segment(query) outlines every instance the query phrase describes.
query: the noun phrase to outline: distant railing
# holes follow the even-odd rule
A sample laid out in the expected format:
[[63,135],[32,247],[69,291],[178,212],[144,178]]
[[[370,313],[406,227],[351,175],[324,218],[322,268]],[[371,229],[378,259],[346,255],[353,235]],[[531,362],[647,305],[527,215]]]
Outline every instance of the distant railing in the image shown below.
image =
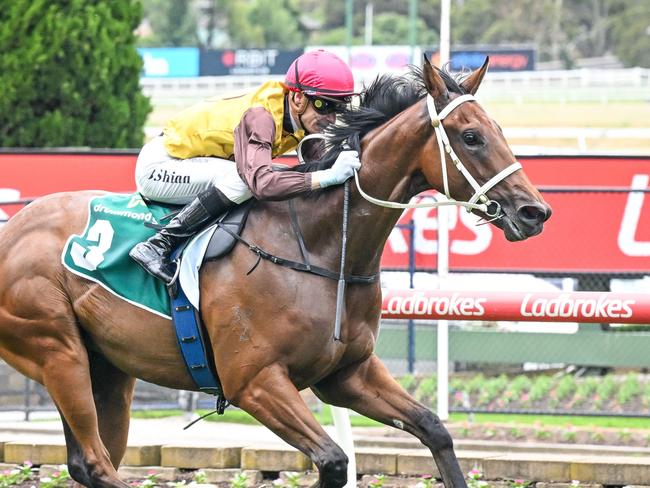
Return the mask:
[[[539,101],[596,101],[606,103],[611,101],[640,100],[650,100],[650,69],[638,68],[628,69],[590,69],[513,72],[490,72],[483,82],[479,96],[484,100]],[[271,79],[282,80],[281,76],[206,76],[190,78],[142,78],[140,82],[144,93],[158,103],[182,104],[189,100],[198,99],[245,91]],[[367,84],[373,80],[363,80],[359,77],[357,82]]]
[[264,76],[252,76],[208,76],[188,78],[141,78],[140,83],[144,94],[150,97],[156,102],[163,101],[169,103],[180,102],[190,99],[199,99],[246,91],[272,79],[282,80],[282,77]]
[[496,84],[514,86],[555,86],[570,87],[609,86],[613,87],[636,86],[650,86],[650,69],[642,68],[630,68],[626,69],[586,69],[564,70],[527,71],[511,72],[490,72],[483,82],[489,85]]
[[[574,139],[577,144],[576,149],[581,152],[589,151],[588,140],[609,139],[607,140],[624,139],[635,139],[650,141],[650,127],[644,128],[603,128],[559,127],[512,127],[514,128],[503,128],[504,135],[515,147],[518,143],[517,140],[528,139],[542,140],[547,139]],[[145,127],[145,136],[149,139],[154,137],[161,133],[163,127]],[[646,155],[650,149],[650,142],[647,149],[642,152]]]
[[479,93],[480,99],[492,101],[502,101],[519,103],[530,102],[592,102],[607,103],[621,101],[650,101],[650,69],[633,68],[629,69],[589,69],[516,72],[490,72],[483,82]]
[[[588,149],[588,140],[609,139],[638,139],[650,141],[650,127],[644,128],[592,128],[570,127],[543,127],[539,128],[517,127],[512,128],[503,128],[504,134],[507,139],[515,144],[517,139],[575,139],[577,142],[577,149],[581,152],[586,152]],[[647,147],[650,149],[650,142]]]

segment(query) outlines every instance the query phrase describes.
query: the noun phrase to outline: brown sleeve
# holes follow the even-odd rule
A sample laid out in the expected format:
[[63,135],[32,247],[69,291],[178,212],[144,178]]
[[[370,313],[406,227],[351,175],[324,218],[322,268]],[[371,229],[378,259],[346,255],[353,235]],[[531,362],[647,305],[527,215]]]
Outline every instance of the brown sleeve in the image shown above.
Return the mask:
[[238,173],[247,184],[256,198],[260,200],[282,200],[311,190],[311,174],[288,170],[279,172],[272,170],[272,145],[275,134],[275,123],[271,114],[265,109],[261,107],[255,107],[246,111],[234,132],[234,155]]

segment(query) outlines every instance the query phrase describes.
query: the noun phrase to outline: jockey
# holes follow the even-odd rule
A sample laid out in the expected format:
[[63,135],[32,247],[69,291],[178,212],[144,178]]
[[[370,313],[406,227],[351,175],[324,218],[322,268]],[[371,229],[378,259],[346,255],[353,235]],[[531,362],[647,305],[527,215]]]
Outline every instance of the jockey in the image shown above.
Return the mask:
[[272,159],[293,149],[306,134],[322,132],[325,127],[335,121],[337,110],[348,104],[354,92],[353,75],[346,63],[334,54],[320,50],[305,53],[294,61],[287,72],[284,83],[273,81],[267,82],[251,93],[229,98],[207,100],[190,107],[169,121],[162,134],[146,144],[138,156],[135,173],[137,189],[146,198],[154,201],[186,205],[170,222],[155,235],[132,248],[129,255],[149,273],[167,283],[172,282],[175,270],[169,258],[173,249],[202,228],[206,224],[232,207],[253,197],[262,200],[281,200],[346,181],[360,165],[357,151],[343,151],[330,169],[312,172],[273,171]]

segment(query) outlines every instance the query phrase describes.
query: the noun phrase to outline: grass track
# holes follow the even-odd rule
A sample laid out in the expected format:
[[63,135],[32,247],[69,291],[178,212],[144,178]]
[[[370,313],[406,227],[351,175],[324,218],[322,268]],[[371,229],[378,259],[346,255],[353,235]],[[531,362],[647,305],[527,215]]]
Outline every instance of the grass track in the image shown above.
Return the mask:
[[[507,102],[484,102],[483,104],[488,112],[503,128],[519,128],[571,127],[580,128],[602,127],[609,128],[641,128],[650,126],[650,103],[638,102],[613,102],[605,104],[594,102],[549,103],[533,102],[520,104]],[[637,139],[610,139],[596,140],[588,139],[587,144],[588,150],[608,152],[623,150],[650,154],[650,141]],[[167,120],[193,102],[188,100],[187,104],[166,105],[161,103],[156,105],[150,115],[146,125],[152,127],[163,127]],[[577,149],[576,139],[509,139],[511,145],[529,145],[556,148]]]
[[650,103],[626,102],[616,102],[605,104],[591,102],[559,103],[527,103],[521,104],[497,102],[485,102],[484,106],[490,115],[503,127],[596,127],[619,128],[650,127]]

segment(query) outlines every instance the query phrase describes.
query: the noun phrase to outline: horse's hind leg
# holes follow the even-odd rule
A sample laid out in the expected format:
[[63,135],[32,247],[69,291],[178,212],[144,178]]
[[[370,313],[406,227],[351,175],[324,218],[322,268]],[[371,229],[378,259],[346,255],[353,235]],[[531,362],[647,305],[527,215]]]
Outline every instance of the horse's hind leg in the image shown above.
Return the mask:
[[322,400],[333,405],[350,408],[362,414],[388,425],[402,429],[418,437],[424,445],[430,449],[447,488],[466,488],[466,483],[454,452],[452,439],[438,417],[423,405],[413,399],[394,379],[376,356],[372,354],[367,360],[347,367],[315,385],[312,389]]
[[278,366],[271,366],[262,369],[254,378],[244,383],[246,385],[234,394],[229,394],[227,385],[223,384],[228,397],[235,404],[249,413],[288,443],[306,454],[319,469],[319,486],[329,488],[338,488],[346,485],[348,459],[344,452],[327,434],[313,416],[283,369]]
[[88,355],[79,329],[69,304],[57,288],[33,287],[23,287],[21,300],[11,300],[12,294],[6,294],[7,300],[0,304],[0,355],[18,370],[41,383],[45,386],[64,419],[69,451],[72,458],[70,474],[77,481],[91,487],[127,487],[119,479],[108,452],[100,437],[97,414],[93,394]]

